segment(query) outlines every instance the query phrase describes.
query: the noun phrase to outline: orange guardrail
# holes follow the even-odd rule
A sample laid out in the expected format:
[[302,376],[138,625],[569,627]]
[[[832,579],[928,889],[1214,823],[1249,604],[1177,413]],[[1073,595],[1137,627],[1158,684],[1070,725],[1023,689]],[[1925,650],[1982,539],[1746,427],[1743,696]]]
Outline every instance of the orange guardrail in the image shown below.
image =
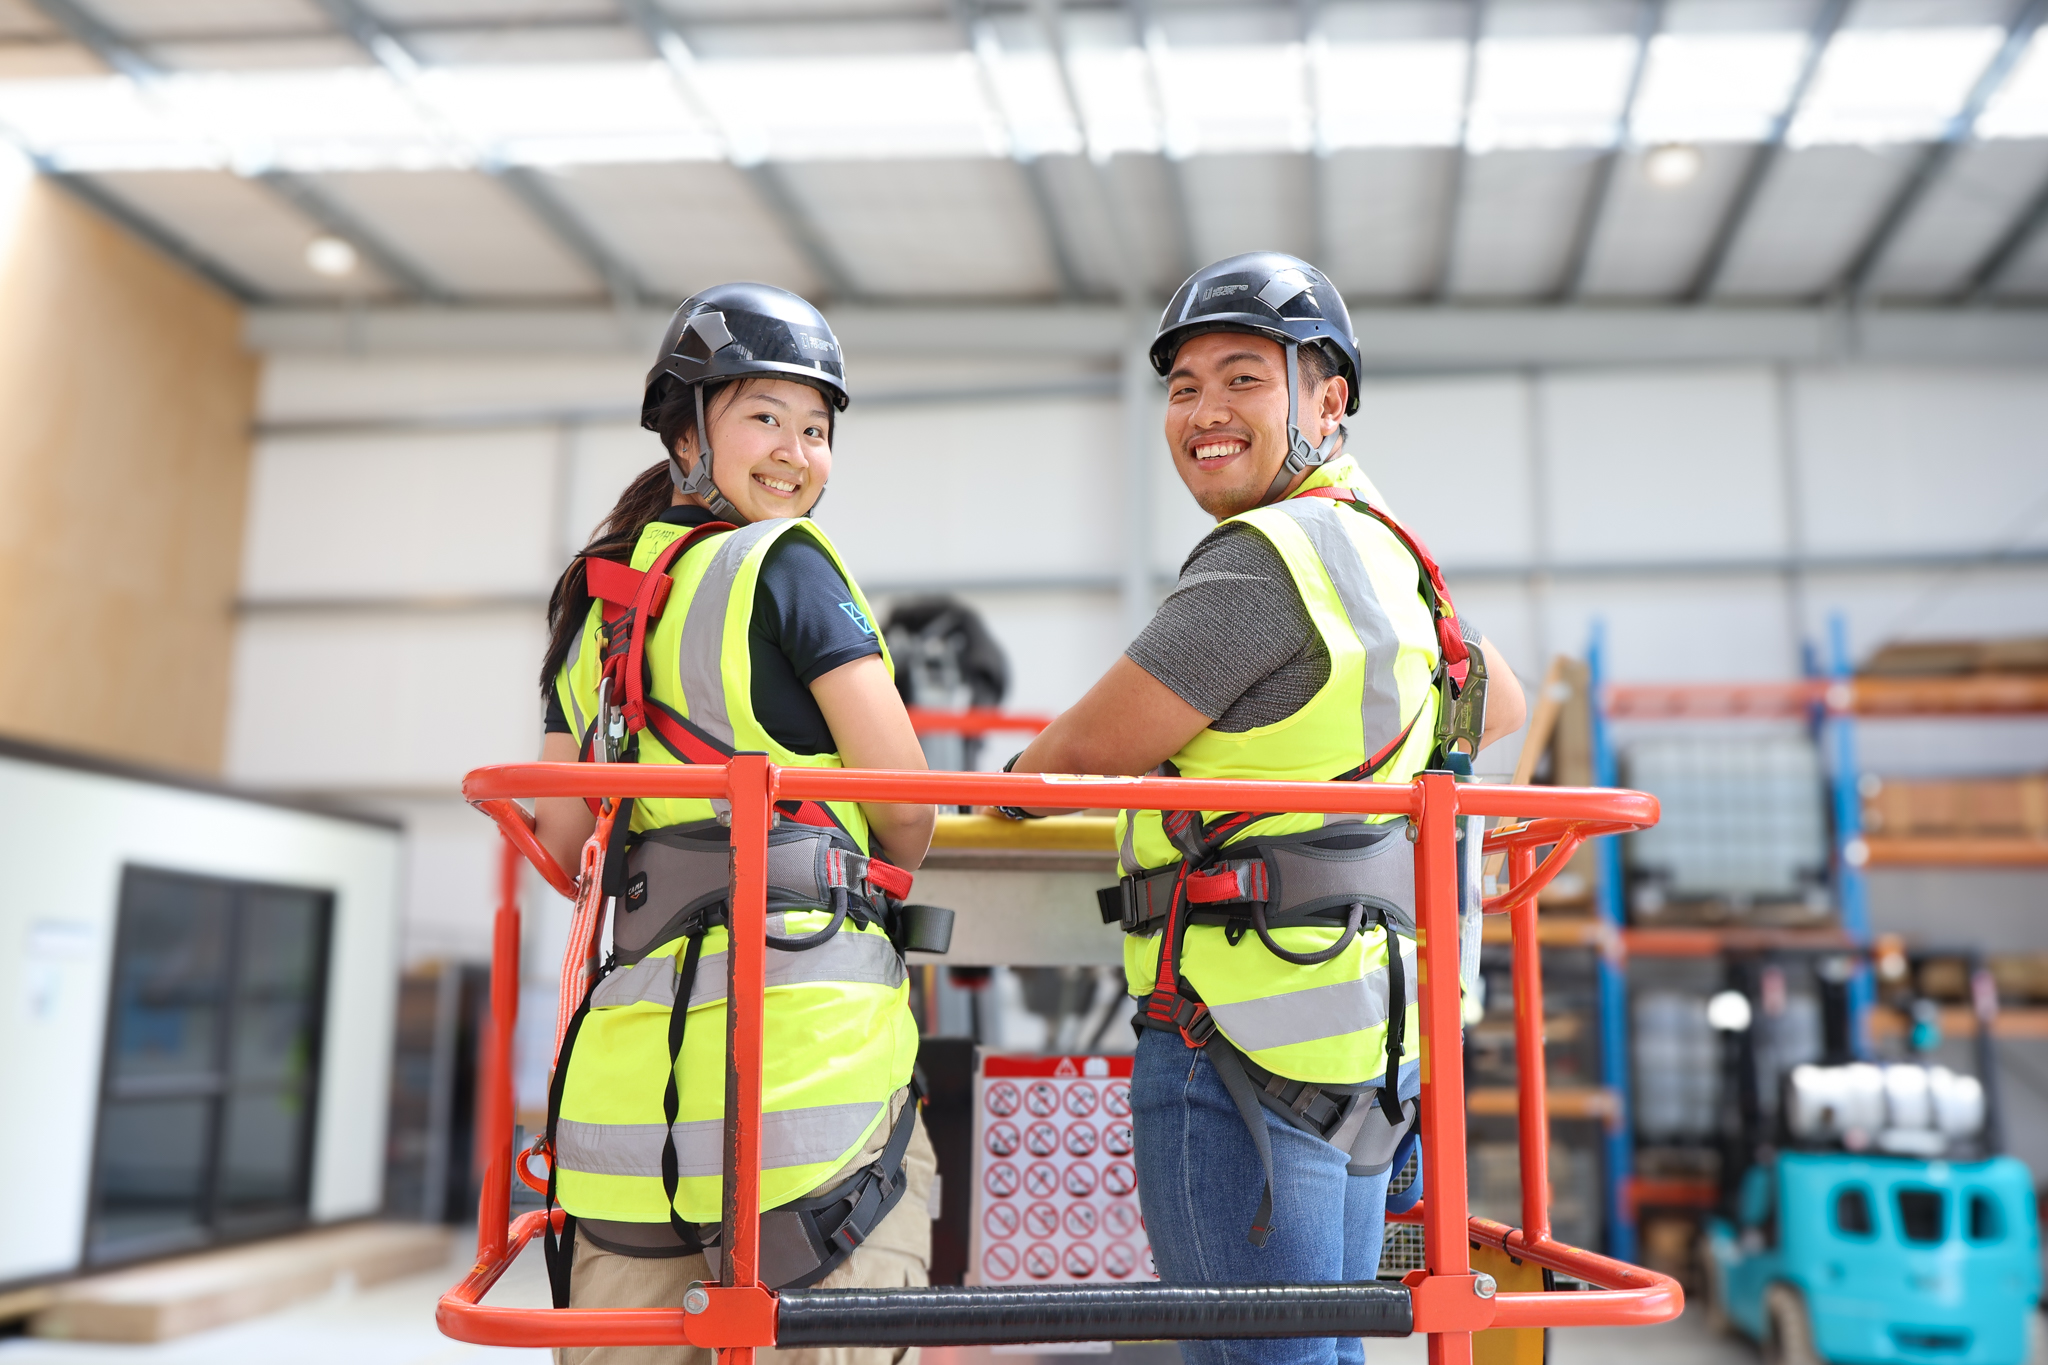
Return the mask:
[[[491,1306],[482,1299],[546,1220],[538,1211],[508,1223],[512,1152],[511,1042],[517,1015],[519,912],[509,877],[494,929],[492,1024],[483,1070],[485,1168],[476,1267],[441,1300],[436,1319],[445,1335],[473,1343],[512,1346],[686,1344],[719,1349],[723,1365],[751,1365],[755,1348],[832,1343],[890,1345],[1098,1339],[1137,1324],[1151,1337],[1431,1334],[1433,1365],[1470,1365],[1473,1333],[1484,1329],[1648,1324],[1678,1316],[1684,1293],[1671,1278],[1556,1241],[1550,1234],[1546,1085],[1541,1065],[1517,1068],[1523,1227],[1468,1217],[1458,929],[1458,816],[1495,816],[1527,822],[1490,833],[1485,850],[1507,853],[1508,888],[1484,906],[1511,921],[1517,1056],[1541,1058],[1543,1019],[1536,894],[1585,838],[1647,827],[1659,817],[1655,798],[1628,790],[1459,785],[1449,773],[1424,773],[1408,784],[1242,782],[1096,776],[777,768],[760,755],[737,754],[724,767],[522,763],[477,769],[463,790],[556,890],[575,898],[578,885],[539,844],[521,798],[704,797],[730,803],[733,868],[729,947],[728,1092],[722,1282],[691,1294],[691,1308],[550,1310]],[[760,1144],[768,834],[777,800],[1144,810],[1236,810],[1406,816],[1415,845],[1422,1062],[1421,1149],[1429,1196],[1401,1219],[1423,1224],[1425,1266],[1398,1285],[955,1287],[877,1291],[770,1290],[758,1281]],[[1475,1242],[1595,1285],[1589,1293],[1504,1292],[1471,1267]],[[581,905],[563,976],[566,1008],[595,934]]]

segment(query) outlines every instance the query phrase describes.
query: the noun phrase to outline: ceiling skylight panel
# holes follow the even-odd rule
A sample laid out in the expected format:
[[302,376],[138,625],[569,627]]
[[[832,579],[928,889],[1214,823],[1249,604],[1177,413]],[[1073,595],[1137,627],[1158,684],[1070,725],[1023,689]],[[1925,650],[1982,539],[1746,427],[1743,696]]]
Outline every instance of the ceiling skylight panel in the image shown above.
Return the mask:
[[999,116],[984,96],[974,57],[964,51],[845,57],[705,60],[696,68],[709,103],[721,114],[737,160],[873,159],[1007,155],[1009,149]]
[[1132,47],[1076,47],[1069,50],[1068,62],[1082,109],[1089,155],[1099,160],[1125,152],[1151,153],[1161,150],[1160,116],[1154,102],[1149,60],[1142,50]]
[[1636,40],[1622,34],[1592,37],[1487,39],[1480,43],[1467,146],[1478,152],[1499,148],[1533,148],[1606,145],[1613,140],[1637,50]]
[[1310,54],[1316,69],[1315,84],[1322,140],[1327,148],[1391,146],[1453,146],[1458,140],[1467,68],[1467,45],[1456,41],[1317,44]]
[[1794,145],[1920,141],[1938,138],[2003,40],[2002,30],[1989,26],[1977,28],[1854,30],[1839,33],[1823,55],[1813,87],[1787,138]]
[[143,89],[143,98],[158,105],[189,130],[227,149],[229,163],[246,174],[272,168],[306,171],[357,169],[421,169],[467,164],[472,158],[468,149],[439,129],[386,71],[370,67],[181,75],[154,81]]
[[415,83],[419,94],[463,141],[503,160],[526,164],[562,164],[615,161],[706,159],[722,154],[715,131],[704,127],[684,103],[668,67],[662,62],[642,61],[545,66],[448,66],[423,71]]
[[1076,126],[1053,54],[1043,51],[1000,51],[991,43],[982,52],[1003,118],[1017,152],[1028,157],[1052,154],[1077,154],[1085,148],[1082,130]]
[[2026,51],[1979,119],[1976,131],[1982,137],[2015,138],[2048,136],[2048,29],[2037,30]]
[[1267,151],[1305,151],[1312,143],[1303,47],[1299,44],[1249,44],[1226,46],[1171,46],[1161,43],[1154,48],[1166,114],[1166,147],[1169,155]]
[[1749,142],[1763,139],[1786,106],[1811,43],[1803,32],[1783,32],[1665,34],[1654,38],[1633,114],[1631,133],[1635,142]]
[[45,158],[61,169],[166,168],[220,167],[226,163],[226,151],[170,116],[160,105],[144,100],[138,88],[122,77],[88,77],[51,80],[0,81],[0,122],[31,154]]

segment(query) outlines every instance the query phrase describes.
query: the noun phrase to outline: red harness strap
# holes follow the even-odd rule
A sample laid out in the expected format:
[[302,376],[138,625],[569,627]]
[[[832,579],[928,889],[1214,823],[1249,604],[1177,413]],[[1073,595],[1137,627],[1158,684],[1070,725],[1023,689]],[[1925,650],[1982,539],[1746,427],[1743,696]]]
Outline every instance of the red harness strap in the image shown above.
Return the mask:
[[1339,486],[1321,486],[1296,495],[1349,503],[1376,519],[1396,536],[1423,570],[1431,590],[1433,613],[1443,661],[1453,680],[1463,687],[1469,650],[1461,631],[1454,606],[1437,563],[1420,540],[1391,514],[1359,495],[1355,489]]
[[[587,588],[604,606],[605,644],[603,676],[612,679],[611,696],[621,699],[620,708],[629,736],[648,730],[681,763],[722,765],[734,750],[647,695],[645,640],[648,630],[663,614],[675,582],[665,570],[691,547],[711,535],[735,529],[730,523],[710,521],[668,544],[644,572],[614,561],[585,556]],[[780,812],[797,823],[826,828],[843,828],[827,807],[813,801],[776,803]],[[590,745],[603,742],[594,726]],[[885,891],[889,889],[871,875],[869,880]]]

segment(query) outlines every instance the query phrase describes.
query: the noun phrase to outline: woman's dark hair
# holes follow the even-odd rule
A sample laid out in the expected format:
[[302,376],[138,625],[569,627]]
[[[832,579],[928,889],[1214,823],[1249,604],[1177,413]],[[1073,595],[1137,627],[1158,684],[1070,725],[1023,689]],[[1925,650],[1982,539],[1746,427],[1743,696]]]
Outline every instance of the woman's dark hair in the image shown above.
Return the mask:
[[[592,599],[587,587],[585,557],[628,559],[645,528],[671,506],[674,487],[666,457],[635,476],[554,587],[548,603],[549,642],[540,676],[542,697],[548,696],[574,642],[587,620]],[[671,452],[695,427],[695,402],[690,388],[672,382],[653,414],[655,429],[664,450]]]

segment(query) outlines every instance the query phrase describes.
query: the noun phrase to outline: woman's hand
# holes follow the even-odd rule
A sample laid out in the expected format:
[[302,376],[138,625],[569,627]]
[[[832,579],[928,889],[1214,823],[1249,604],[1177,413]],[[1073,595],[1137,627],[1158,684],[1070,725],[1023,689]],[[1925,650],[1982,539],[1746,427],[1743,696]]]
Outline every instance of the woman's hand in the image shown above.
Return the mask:
[[[847,768],[925,770],[928,765],[891,676],[879,657],[871,654],[819,675],[809,686],[832,734],[837,751]],[[862,804],[876,852],[904,870],[918,869],[928,852],[935,824],[936,810],[930,805]]]
[[[582,798],[542,797],[535,800],[536,834],[538,840],[572,879],[578,875],[582,849],[595,828],[595,816]],[[576,762],[579,758],[577,741],[572,734],[548,731],[544,736],[541,760],[547,762]]]

